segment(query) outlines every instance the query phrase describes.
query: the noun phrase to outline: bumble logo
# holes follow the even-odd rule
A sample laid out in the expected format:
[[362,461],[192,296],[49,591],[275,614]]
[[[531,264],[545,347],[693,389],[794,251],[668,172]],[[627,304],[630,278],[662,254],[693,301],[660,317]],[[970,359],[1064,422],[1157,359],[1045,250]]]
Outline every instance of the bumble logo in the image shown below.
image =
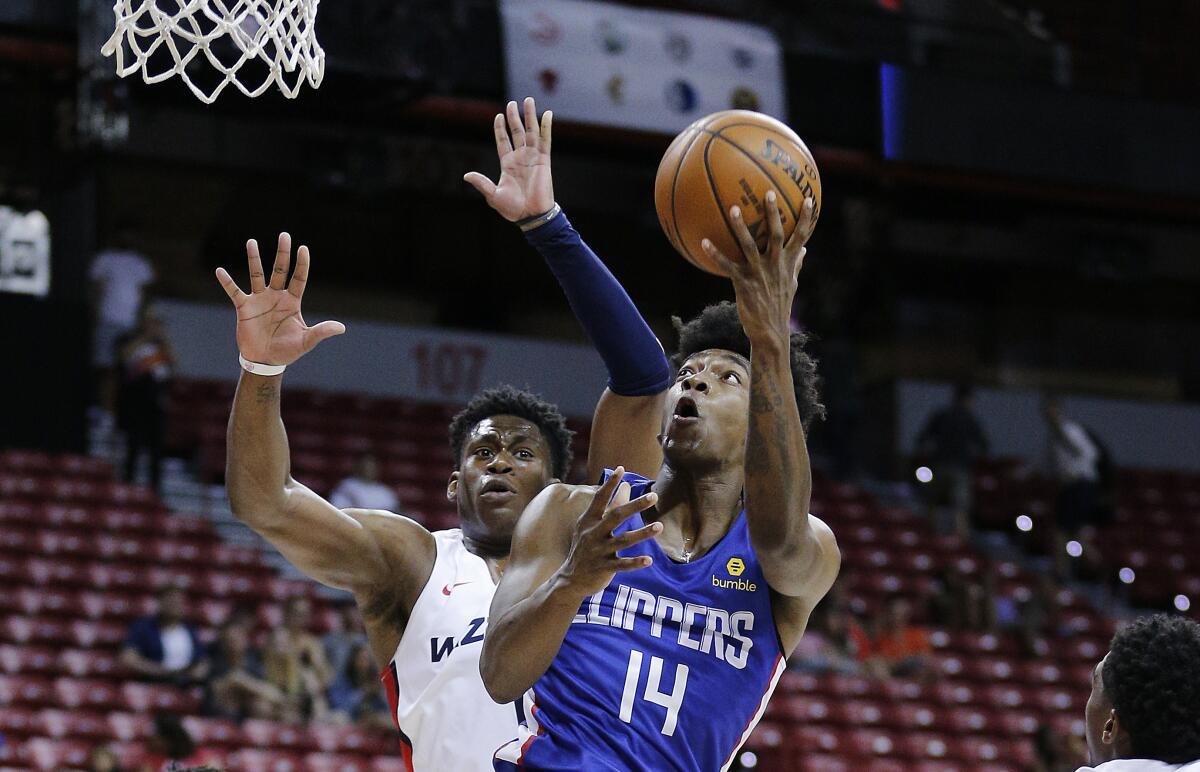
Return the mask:
[[725,579],[719,578],[713,575],[711,584],[715,587],[731,589],[748,592],[752,592],[756,591],[757,587],[756,583],[746,581],[739,578],[745,571],[745,563],[740,557],[733,557],[727,562],[726,567],[728,574],[736,578],[730,579]]

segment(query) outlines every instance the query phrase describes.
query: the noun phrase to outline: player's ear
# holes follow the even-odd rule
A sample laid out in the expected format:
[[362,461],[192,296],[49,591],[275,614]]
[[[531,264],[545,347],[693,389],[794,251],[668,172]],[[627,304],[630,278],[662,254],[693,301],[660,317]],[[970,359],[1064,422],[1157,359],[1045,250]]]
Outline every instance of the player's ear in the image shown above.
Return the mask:
[[1119,719],[1114,708],[1110,714],[1103,727],[1101,738],[1102,742],[1106,744],[1114,744],[1120,728],[1119,723]]
[[452,472],[449,478],[446,491],[446,496],[449,501],[457,501],[457,496],[460,473],[457,471]]

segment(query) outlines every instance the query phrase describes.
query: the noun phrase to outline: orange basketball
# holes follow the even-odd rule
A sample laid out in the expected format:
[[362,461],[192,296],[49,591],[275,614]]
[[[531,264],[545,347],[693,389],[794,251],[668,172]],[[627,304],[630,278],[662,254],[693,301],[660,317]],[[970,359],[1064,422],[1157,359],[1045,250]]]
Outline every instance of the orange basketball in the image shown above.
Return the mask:
[[710,260],[700,245],[706,237],[729,259],[742,260],[742,253],[732,229],[729,211],[733,205],[741,206],[742,216],[762,251],[766,249],[765,193],[772,188],[776,192],[785,238],[792,234],[806,197],[814,198],[814,226],[821,207],[821,184],[815,161],[803,141],[785,124],[767,115],[745,110],[728,110],[712,114],[691,124],[672,141],[658,167],[655,184],[655,202],[660,224],[674,248],[696,266],[715,275],[728,275]]

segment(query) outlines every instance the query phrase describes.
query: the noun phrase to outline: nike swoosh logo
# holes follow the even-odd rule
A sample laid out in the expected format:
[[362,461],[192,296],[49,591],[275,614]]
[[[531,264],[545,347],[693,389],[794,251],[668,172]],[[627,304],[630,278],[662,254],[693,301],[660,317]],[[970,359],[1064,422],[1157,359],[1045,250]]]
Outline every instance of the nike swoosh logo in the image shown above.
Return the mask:
[[472,581],[467,581],[465,582],[460,582],[453,585],[448,584],[444,586],[442,590],[443,594],[447,596],[451,595],[452,589],[463,585],[472,583]]

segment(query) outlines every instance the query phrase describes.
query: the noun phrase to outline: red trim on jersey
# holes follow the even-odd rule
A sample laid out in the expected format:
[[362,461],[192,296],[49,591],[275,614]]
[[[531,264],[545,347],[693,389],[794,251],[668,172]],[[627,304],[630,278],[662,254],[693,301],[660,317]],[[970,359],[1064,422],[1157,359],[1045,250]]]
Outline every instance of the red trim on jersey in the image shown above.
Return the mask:
[[413,749],[410,741],[406,734],[400,729],[398,717],[398,701],[399,693],[398,676],[396,672],[395,662],[393,660],[380,675],[380,679],[384,684],[387,701],[390,706],[393,720],[398,732],[400,743],[401,758],[408,772],[415,772],[412,760]]
[[[783,657],[783,654],[778,654],[771,671],[771,679],[764,688],[758,707],[751,716],[743,728],[742,732],[738,734],[739,740],[743,737],[752,724],[756,723],[756,719],[761,718],[761,714],[764,712],[765,704],[769,692],[776,681],[775,677]],[[729,765],[733,757],[741,746],[742,742],[739,741],[731,751],[722,765],[722,769]]]
[[398,702],[399,694],[398,679],[395,670],[395,662],[390,662],[386,668],[380,673],[380,678],[385,688],[386,698],[391,709],[391,714],[394,723],[399,731],[398,714]]
[[[517,767],[522,767],[525,754],[533,742],[544,734],[544,729],[539,721],[538,725],[537,733],[526,740],[522,745],[518,760]],[[530,711],[531,717],[535,718],[539,710],[537,704],[532,702]]]

